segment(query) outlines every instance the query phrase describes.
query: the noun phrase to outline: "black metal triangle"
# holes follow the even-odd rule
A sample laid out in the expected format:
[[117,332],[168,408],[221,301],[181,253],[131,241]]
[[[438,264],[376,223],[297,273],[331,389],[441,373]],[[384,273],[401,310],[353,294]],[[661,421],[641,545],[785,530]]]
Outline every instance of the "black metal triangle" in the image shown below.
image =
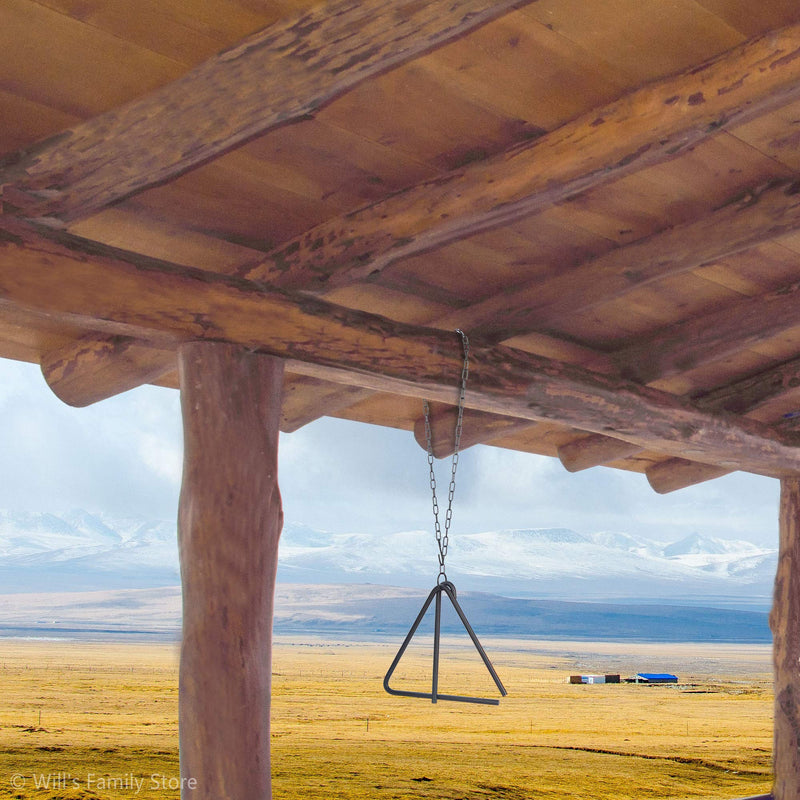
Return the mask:
[[[383,685],[386,692],[393,695],[430,699],[434,704],[439,700],[484,704],[499,705],[499,699],[442,694],[438,692],[438,676],[441,623],[441,597],[443,593],[448,597],[452,605],[502,696],[506,696],[507,692],[498,676],[457,600],[455,586],[449,581],[444,581],[432,589],[388,670],[384,678]],[[432,688],[430,693],[395,689],[390,686],[389,681],[434,599],[436,603],[435,607]]]

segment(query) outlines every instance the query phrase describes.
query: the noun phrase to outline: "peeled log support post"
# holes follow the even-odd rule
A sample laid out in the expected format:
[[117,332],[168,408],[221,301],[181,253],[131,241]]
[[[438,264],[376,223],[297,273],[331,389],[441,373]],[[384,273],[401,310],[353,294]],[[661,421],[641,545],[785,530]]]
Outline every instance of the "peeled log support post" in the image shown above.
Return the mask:
[[774,765],[775,779],[773,793],[775,800],[797,800],[800,796],[800,478],[793,477],[781,479],[779,559],[775,585],[774,600],[770,620],[773,636],[773,650],[775,677],[774,731]]
[[179,540],[183,598],[183,635],[181,653],[179,700],[181,795],[186,800],[267,800],[271,797],[270,750],[271,639],[278,547],[283,517],[277,478],[277,459],[283,371],[283,360],[253,353],[237,345],[194,341],[180,346],[178,357],[184,430],[184,470],[179,513]]

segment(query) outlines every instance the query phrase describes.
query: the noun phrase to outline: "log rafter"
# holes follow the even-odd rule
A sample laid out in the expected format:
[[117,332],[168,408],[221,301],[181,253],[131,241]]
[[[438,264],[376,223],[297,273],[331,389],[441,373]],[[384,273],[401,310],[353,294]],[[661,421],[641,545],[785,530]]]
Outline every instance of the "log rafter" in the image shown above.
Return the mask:
[[[176,342],[191,340],[225,341],[287,359],[292,371],[365,388],[453,403],[462,359],[453,333],[394,322],[381,317],[338,307],[306,296],[291,296],[239,278],[209,273],[127,253],[61,233],[40,231],[19,221],[4,219],[0,250],[0,299],[92,327],[102,323],[108,332]],[[749,420],[736,420],[700,411],[689,402],[657,390],[501,346],[486,346],[474,341],[468,406],[481,411],[523,419],[556,421],[590,432],[607,433],[668,455],[684,456],[689,448],[697,461],[772,475],[800,474],[800,450],[795,447],[795,438]]]
[[[501,214],[505,220],[516,200],[501,193],[516,186],[498,179],[494,172],[519,168],[531,154],[536,156],[536,166],[549,170],[548,156],[562,181],[557,190],[569,193],[577,189],[562,182],[570,164],[557,162],[573,135],[582,137],[580,152],[590,151],[583,165],[590,173],[576,175],[578,181],[589,180],[590,185],[617,177],[638,160],[615,151],[613,141],[601,147],[608,128],[628,130],[627,126],[652,127],[652,118],[640,124],[630,109],[642,109],[660,96],[664,101],[656,116],[656,130],[688,140],[693,136],[704,136],[726,124],[741,120],[794,96],[789,75],[796,59],[777,56],[800,38],[800,25],[771,36],[757,39],[714,60],[691,74],[692,80],[707,88],[702,103],[691,99],[681,89],[689,86],[687,75],[665,80],[573,122],[532,144],[513,149],[487,165],[478,165],[386,201],[406,203],[410,198],[449,186],[450,179],[463,180],[486,196],[486,185],[491,182]],[[705,260],[726,255],[797,227],[798,204],[793,183],[765,189],[722,209],[707,218],[682,229],[670,230],[597,259],[550,283],[536,288],[538,299],[532,304],[523,287],[509,309],[505,298],[494,298],[467,311],[471,329],[480,331],[502,311],[506,335],[531,329],[533,319],[544,312],[545,322],[561,309],[596,303],[663,275],[691,268]],[[226,84],[229,66],[234,63],[232,75],[239,77],[262,65],[258,58],[273,58],[278,51],[293,76],[304,87],[310,108],[368,76],[464,33],[470,28],[501,14],[520,3],[477,4],[464,0],[451,8],[452,17],[438,23],[429,16],[404,17],[405,28],[393,34],[355,70],[357,59],[347,47],[364,47],[364,41],[345,37],[346,47],[339,40],[334,48],[312,56],[305,65],[302,58],[284,58],[288,52],[297,57],[311,46],[302,36],[328,34],[338,25],[345,31],[355,16],[391,13],[378,1],[367,6],[343,2],[318,17],[312,11],[298,19],[272,26],[193,71],[181,81],[206,81],[216,93]],[[104,146],[127,148],[125,136],[118,138],[115,126],[135,132],[135,148],[144,146],[154,131],[129,125],[135,117],[157,127],[164,124],[149,113],[164,98],[158,93],[90,122],[20,158],[0,173],[0,181],[11,181],[5,193],[19,202],[18,192],[40,191],[46,202],[36,201],[38,212],[29,207],[25,213],[62,213],[75,216],[105,204],[109,198],[89,201],[80,193],[99,189],[115,192],[113,199],[130,190],[114,171],[114,187],[100,186],[106,179],[98,167],[108,155],[94,138],[99,130]],[[273,104],[258,124],[266,129],[289,118],[275,110],[282,100],[272,97]],[[238,133],[233,133],[234,126],[244,124],[242,116],[214,144],[217,154],[232,146]],[[467,205],[458,210],[461,216],[445,222],[445,226],[466,222],[470,234],[475,231],[472,208]],[[552,201],[553,180],[542,194],[526,195],[523,202],[535,205]],[[57,178],[64,184],[57,190],[45,185],[53,165],[58,165]],[[163,162],[158,168],[168,170],[156,180],[163,180],[185,169],[186,165],[166,167]],[[406,247],[416,247],[413,242],[392,243],[392,260]],[[94,189],[81,182],[83,169],[93,170]],[[352,74],[342,67],[342,47],[351,57]],[[739,81],[731,78],[753,67],[760,74],[756,80],[748,74]],[[127,359],[131,385],[136,385],[135,359]],[[404,44],[417,37],[427,42],[404,52]],[[173,93],[190,88],[179,81],[162,91]],[[304,289],[318,272],[316,267],[299,282]],[[279,281],[298,282],[296,270],[289,269],[293,276],[277,275]],[[77,151],[88,160],[82,167],[73,162]],[[247,102],[239,103],[239,114],[252,114]],[[208,124],[219,126],[220,120],[207,113]],[[193,156],[203,160],[209,157],[190,147]],[[638,264],[636,269],[626,268],[632,259]],[[658,158],[671,157],[677,149],[665,155],[662,151]],[[135,163],[125,151],[125,163]],[[603,286],[602,296],[596,295],[597,286]],[[142,367],[141,375],[148,381],[148,373]],[[384,208],[379,202],[370,212]],[[714,98],[710,94],[715,85],[718,91]],[[193,127],[191,135],[204,133]],[[651,145],[643,145],[643,151],[653,150]],[[174,117],[170,121],[172,131],[176,128]],[[591,171],[599,162],[604,168]],[[152,175],[140,185],[149,185]],[[317,238],[311,249],[317,251]],[[672,259],[662,255],[672,252]],[[288,263],[282,258],[282,268]]]
[[57,349],[46,352],[41,361],[42,372],[51,390],[66,404],[78,407],[83,407],[147,383],[154,382],[176,368],[176,355],[173,349],[164,349],[144,344],[132,337],[107,334],[103,335],[90,333],[77,340]]
[[646,86],[602,108],[596,109],[529,143],[519,145],[498,156],[426,182],[362,209],[328,221],[273,250],[263,264],[244,268],[241,274],[254,278],[269,276],[270,283],[294,290],[324,290],[372,277],[396,261],[516,220],[589,189],[620,178],[633,171],[676,157],[710,136],[800,98],[800,59],[791,55],[800,51],[800,26],[793,26],[750,41],[692,71]]
[[[487,413],[465,408],[462,421],[462,434],[460,442],[460,450],[528,429],[537,423],[530,420],[518,419],[508,416]],[[458,413],[457,407],[433,402],[430,411],[431,444],[434,457],[439,459],[451,456],[454,451],[454,436]],[[428,445],[424,417],[416,419],[414,427],[414,438],[420,446],[427,451]]]
[[303,118],[355,85],[457,38],[531,0],[433,0],[424,4],[413,0],[338,0],[272,25],[206,61],[177,80],[145,96],[63,132],[7,159],[0,176],[4,199],[18,207],[21,214],[57,226],[99,210],[131,194],[176,177],[274,128]]
[[719,466],[701,463],[681,458],[671,458],[648,467],[645,471],[646,478],[652,489],[661,495],[685,488],[729,474],[732,470]]
[[755,410],[771,400],[800,388],[800,357],[787,361],[734,382],[696,396],[694,400],[698,407],[714,410],[722,410],[732,413],[745,414]]
[[492,297],[450,315],[442,324],[459,324],[476,333],[500,340],[546,328],[551,323],[616,299],[631,291],[667,277],[679,275],[711,262],[726,258],[800,228],[800,184],[793,180],[784,180],[751,189],[723,202],[721,207],[692,222],[663,230],[645,238],[617,248],[568,270],[549,280],[539,280],[514,288],[512,292]]
[[563,466],[570,472],[574,472],[606,464],[619,459],[629,458],[642,450],[638,445],[601,434],[592,434],[579,437],[558,447],[558,456]]
[[[725,412],[736,414],[747,414],[773,399],[790,392],[800,386],[800,359],[793,359],[737,381],[694,397],[694,404],[713,413]],[[695,462],[685,458],[676,457],[654,464],[644,471],[652,488],[659,493],[667,493],[706,481],[715,479],[731,472],[731,469]],[[604,459],[604,447],[611,453],[616,445],[624,450],[625,442],[596,434],[587,438],[599,452],[598,460],[590,467],[613,459]],[[562,447],[579,447],[581,438]],[[560,457],[562,448],[558,448]]]
[[[716,413],[747,414],[768,402],[800,387],[800,359],[792,359],[766,370],[694,397],[693,401],[697,407]],[[635,454],[636,450],[631,444],[603,434],[581,435],[559,447],[559,457],[567,470],[575,471],[601,465]],[[654,490],[664,493],[718,477],[733,470],[718,472],[684,458],[676,458],[654,465],[645,472]],[[664,340],[672,335],[676,343],[666,353],[659,350],[659,358],[666,360],[668,370],[661,374],[654,365],[648,373],[651,381],[679,370],[682,364],[674,366],[668,354],[681,352],[681,347],[698,349],[700,358],[706,352],[714,352],[703,338],[695,342],[691,336],[681,336],[674,326],[663,333]],[[723,336],[728,331],[727,345],[740,350],[735,336],[747,333],[747,327],[736,326],[742,321],[735,310],[742,304],[749,309],[754,300],[737,301],[734,309],[721,312],[720,318],[729,322],[727,329],[709,324],[709,330]],[[494,418],[483,416],[470,421],[471,433],[468,446],[488,442],[503,435]],[[442,440],[439,458],[451,454],[443,445],[453,426],[451,418],[442,411],[433,419],[435,432],[439,425],[444,429],[435,435],[435,441]],[[795,325],[796,319],[792,312],[794,300],[789,299],[787,310],[775,315],[770,324],[781,330],[784,325]],[[637,353],[644,354],[654,345],[654,336],[649,347],[645,344],[635,345]],[[755,313],[746,317],[757,330],[759,315]],[[524,429],[524,424],[513,428],[511,421],[506,421],[510,432]],[[767,296],[780,299],[784,293],[775,291]],[[698,322],[690,321],[693,331]],[[684,338],[695,343],[684,345]],[[659,347],[665,347],[665,343],[659,339]],[[630,363],[638,365],[638,361],[632,358]],[[789,291],[790,298],[795,292]]]
[[647,383],[691,370],[701,363],[720,359],[766,341],[799,324],[798,310],[800,306],[800,281],[770,292],[734,301],[716,311],[675,323],[616,351],[612,356],[623,375],[641,383]]

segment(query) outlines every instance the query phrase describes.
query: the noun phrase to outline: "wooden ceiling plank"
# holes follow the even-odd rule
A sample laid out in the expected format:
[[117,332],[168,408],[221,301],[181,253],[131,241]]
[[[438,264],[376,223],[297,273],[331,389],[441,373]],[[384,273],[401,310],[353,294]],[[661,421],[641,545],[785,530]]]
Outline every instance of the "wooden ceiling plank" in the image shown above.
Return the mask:
[[[637,83],[653,80],[651,76],[673,74],[705,58],[709,52],[718,53],[733,46],[745,37],[720,17],[710,13],[692,0],[678,0],[665,4],[659,0],[617,0],[586,4],[580,0],[541,0],[524,12],[589,52],[599,52],[618,71]],[[780,23],[769,27],[783,27]]]
[[745,414],[756,409],[782,395],[793,391],[800,386],[800,358],[795,358],[758,373],[710,391],[694,399],[695,404],[699,407],[711,410],[724,410],[732,413]]
[[650,466],[644,471],[649,483],[653,490],[660,494],[665,494],[729,474],[732,470],[717,466],[695,462],[680,458],[673,458]]
[[800,228],[800,187],[796,181],[782,181],[775,184],[757,188],[730,200],[717,210],[696,221],[662,231],[589,260],[549,280],[536,280],[489,298],[468,308],[454,312],[442,323],[462,326],[472,334],[488,336],[503,334],[503,339],[535,330],[560,319],[616,299],[633,290],[667,277],[687,272],[707,263],[736,254]]
[[498,156],[429,181],[358,211],[328,221],[275,249],[264,266],[245,273],[250,278],[277,271],[283,275],[270,277],[283,288],[321,290],[363,279],[402,259],[516,220],[589,189],[617,179],[629,173],[673,158],[734,123],[741,123],[800,97],[800,58],[793,55],[800,50],[800,25],[757,38],[693,70],[641,88],[606,106],[583,115],[532,142],[512,148]]
[[759,14],[753,14],[753,7],[750,0],[695,0],[701,5],[747,35],[751,35],[764,32],[770,29],[777,28],[798,20],[800,13],[797,3],[793,0],[776,0],[772,2],[759,4]]
[[19,94],[28,100],[70,116],[86,119],[121,105],[133,96],[154,90],[178,78],[185,71],[185,65],[129,41],[57,12],[31,0],[3,0],[0,42],[2,84],[5,89]]
[[48,218],[54,226],[92,213],[146,187],[163,183],[277,126],[301,119],[358,83],[461,36],[525,2],[520,0],[437,0],[421,4],[415,0],[338,0],[269,26],[188,72],[182,77],[144,97],[77,126],[12,157],[0,174],[0,184],[5,184],[4,193],[29,218]]
[[736,301],[714,312],[690,318],[680,323],[673,324],[616,351],[612,357],[624,376],[642,383],[647,383],[689,370],[701,363],[718,359],[769,340],[777,335],[798,325],[798,304],[800,296],[800,281],[772,292]]
[[[176,342],[199,339],[230,342],[286,359],[290,371],[363,388],[454,404],[462,360],[455,333],[395,322],[375,315],[345,309],[306,296],[294,297],[245,280],[161,262],[82,240],[62,232],[38,230],[15,219],[0,218],[0,300],[94,327],[103,324],[110,332]],[[773,476],[800,474],[800,448],[795,447],[793,437],[777,433],[757,422],[704,413],[683,399],[627,381],[503,347],[487,347],[473,340],[468,408],[529,420],[553,420],[588,432],[609,434],[662,453]]]
[[16,94],[4,88],[0,88],[0,118],[4,121],[0,131],[0,153],[19,149],[28,144],[33,140],[41,139],[78,122],[79,118],[74,115],[50,107],[44,104]]

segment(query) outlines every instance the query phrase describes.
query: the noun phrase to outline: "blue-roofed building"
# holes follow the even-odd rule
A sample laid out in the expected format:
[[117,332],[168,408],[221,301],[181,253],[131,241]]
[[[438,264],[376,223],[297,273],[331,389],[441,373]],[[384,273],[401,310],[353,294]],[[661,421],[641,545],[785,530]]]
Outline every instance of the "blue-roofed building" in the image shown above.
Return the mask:
[[629,682],[655,684],[674,683],[678,683],[678,677],[675,675],[667,673],[639,673],[633,678],[627,680]]

